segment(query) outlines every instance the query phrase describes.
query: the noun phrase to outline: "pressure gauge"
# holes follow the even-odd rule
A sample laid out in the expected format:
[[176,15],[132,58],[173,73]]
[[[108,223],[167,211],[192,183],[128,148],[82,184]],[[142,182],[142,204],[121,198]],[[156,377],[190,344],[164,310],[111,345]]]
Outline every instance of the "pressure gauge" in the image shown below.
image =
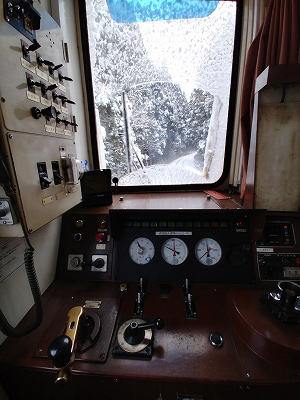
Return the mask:
[[220,260],[222,255],[222,251],[220,246],[218,242],[215,240],[211,238],[203,238],[196,244],[195,251],[196,257],[200,263],[204,265],[211,266],[217,264]]
[[168,263],[172,265],[178,265],[184,262],[186,259],[188,255],[188,250],[186,245],[184,241],[178,238],[171,238],[167,240],[166,240],[162,246],[161,251],[163,259]]
[[155,251],[155,249],[153,243],[147,238],[143,237],[139,237],[132,241],[132,242],[129,247],[129,255],[132,260],[133,261],[138,264],[146,264],[150,262],[154,255]]

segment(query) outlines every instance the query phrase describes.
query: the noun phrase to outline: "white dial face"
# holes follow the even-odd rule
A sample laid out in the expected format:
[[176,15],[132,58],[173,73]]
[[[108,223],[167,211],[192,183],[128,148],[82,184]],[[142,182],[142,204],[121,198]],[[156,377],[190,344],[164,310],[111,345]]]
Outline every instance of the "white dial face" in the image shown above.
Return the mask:
[[129,247],[129,255],[132,260],[133,261],[138,264],[146,264],[150,262],[153,257],[155,253],[155,249],[153,244],[148,238],[142,237],[138,237],[140,238],[137,238],[133,241],[132,242]]
[[161,252],[162,254],[163,259],[168,263],[172,265],[176,265],[180,264],[184,262],[188,255],[188,250],[186,245],[181,239],[177,238],[171,238],[167,240],[166,240],[162,246]]
[[217,264],[220,260],[222,255],[222,251],[220,246],[218,242],[211,238],[205,238],[200,240],[197,244],[195,248],[195,251],[196,257],[200,263],[204,265],[211,266]]

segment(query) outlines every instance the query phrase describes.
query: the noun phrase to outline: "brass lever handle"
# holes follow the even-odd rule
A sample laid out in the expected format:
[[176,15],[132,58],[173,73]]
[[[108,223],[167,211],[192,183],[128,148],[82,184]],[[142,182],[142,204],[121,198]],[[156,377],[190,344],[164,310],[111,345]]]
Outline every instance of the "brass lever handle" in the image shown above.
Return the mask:
[[69,311],[68,316],[68,320],[66,329],[64,334],[54,339],[50,345],[48,349],[48,355],[50,359],[52,359],[54,367],[59,371],[58,376],[55,382],[57,384],[65,384],[68,380],[68,376],[71,371],[75,356],[75,351],[77,347],[80,343],[83,333],[82,331],[84,327],[84,320],[85,316],[83,308],[80,306],[76,306]]

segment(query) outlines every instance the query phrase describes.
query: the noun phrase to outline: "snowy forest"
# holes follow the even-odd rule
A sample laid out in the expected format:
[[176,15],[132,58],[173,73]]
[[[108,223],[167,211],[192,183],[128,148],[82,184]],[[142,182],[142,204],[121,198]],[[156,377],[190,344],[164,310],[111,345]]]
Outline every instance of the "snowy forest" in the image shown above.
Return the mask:
[[[187,93],[182,84],[173,79],[172,72],[166,63],[153,60],[147,49],[141,23],[115,23],[111,18],[104,0],[93,0],[88,6],[88,13],[94,17],[94,22],[89,25],[90,49],[93,62],[94,96],[101,126],[101,137],[106,163],[105,167],[112,170],[112,175],[121,178],[137,170],[146,171],[148,167],[169,165],[184,156],[192,155],[193,169],[202,172],[213,103],[215,94],[196,85]],[[155,31],[158,22],[153,22],[152,30]],[[167,25],[173,21],[164,21]],[[132,184],[144,184],[139,181]]]

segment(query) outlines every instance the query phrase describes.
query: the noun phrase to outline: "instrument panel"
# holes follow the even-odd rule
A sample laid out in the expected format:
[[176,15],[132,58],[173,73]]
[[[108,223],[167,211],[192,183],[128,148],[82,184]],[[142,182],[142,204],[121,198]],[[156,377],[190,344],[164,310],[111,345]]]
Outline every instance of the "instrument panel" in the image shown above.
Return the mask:
[[114,251],[113,255],[115,270],[115,279],[119,281],[137,281],[141,276],[149,281],[170,282],[181,282],[187,278],[194,282],[235,283],[250,283],[255,281],[250,227],[251,223],[251,212],[243,210],[232,210],[225,213],[221,210],[207,211],[190,211],[183,210],[179,212],[172,210],[157,211],[151,210],[111,210],[110,215],[114,245]]

